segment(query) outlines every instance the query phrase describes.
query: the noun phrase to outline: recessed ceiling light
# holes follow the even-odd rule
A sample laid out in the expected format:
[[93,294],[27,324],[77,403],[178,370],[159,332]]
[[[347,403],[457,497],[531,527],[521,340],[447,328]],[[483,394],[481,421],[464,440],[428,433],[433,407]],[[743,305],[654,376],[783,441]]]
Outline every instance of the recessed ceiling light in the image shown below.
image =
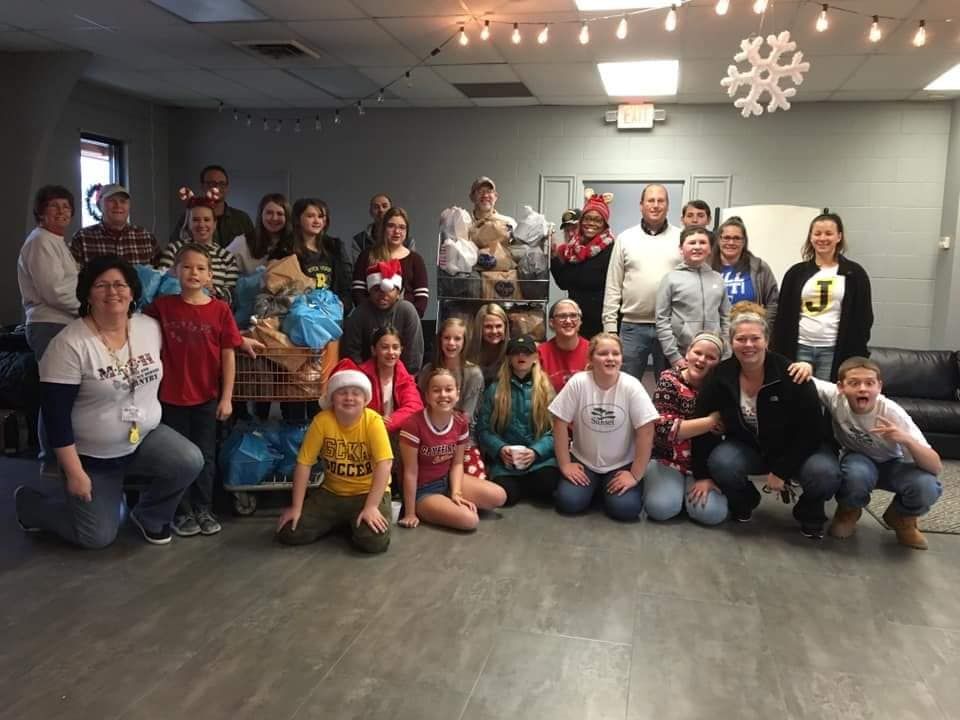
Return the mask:
[[661,8],[668,7],[673,4],[682,4],[683,0],[678,1],[676,0],[575,0],[577,8],[581,11],[600,11],[623,10],[642,9]]
[[640,97],[669,96],[677,94],[679,60],[652,60],[646,61],[599,63],[597,64],[607,95],[614,97]]
[[960,63],[944,73],[925,87],[924,89],[928,91],[960,91]]
[[150,2],[191,23],[232,22],[257,21],[270,19],[266,15],[242,0],[150,0]]

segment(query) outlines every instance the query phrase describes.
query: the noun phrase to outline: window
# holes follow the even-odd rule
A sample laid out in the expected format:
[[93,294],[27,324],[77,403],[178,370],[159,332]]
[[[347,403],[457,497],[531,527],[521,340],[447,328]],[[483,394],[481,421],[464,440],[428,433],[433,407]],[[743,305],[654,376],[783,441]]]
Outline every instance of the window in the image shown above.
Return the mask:
[[82,202],[82,226],[94,225],[98,220],[90,214],[87,205],[86,199],[92,186],[97,184],[124,183],[123,154],[123,146],[121,142],[113,139],[94,135],[82,134],[81,139],[80,163],[81,167],[81,184],[84,195],[84,202]]

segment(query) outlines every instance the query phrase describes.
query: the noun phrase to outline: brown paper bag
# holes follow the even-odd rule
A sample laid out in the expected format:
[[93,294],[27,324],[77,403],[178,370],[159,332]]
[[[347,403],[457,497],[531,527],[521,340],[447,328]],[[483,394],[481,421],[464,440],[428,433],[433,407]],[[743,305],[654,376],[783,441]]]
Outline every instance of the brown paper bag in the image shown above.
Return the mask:
[[510,337],[516,337],[523,334],[529,334],[533,336],[536,341],[541,342],[546,339],[546,329],[542,311],[528,310],[511,310],[507,312],[510,328]]
[[483,299],[498,300],[521,299],[516,269],[503,271],[490,271],[482,273],[483,287]]
[[469,228],[468,235],[469,239],[481,249],[489,248],[499,244],[506,245],[509,241],[509,229],[505,223],[499,220],[493,219],[485,219],[487,220],[475,221]]
[[265,345],[267,349],[264,355],[267,359],[282,367],[287,371],[292,373],[297,371],[315,353],[311,349],[294,346],[287,335],[276,329],[270,321],[276,318],[270,318],[265,321],[258,323],[251,331],[252,337]]
[[316,281],[302,273],[297,255],[291,255],[281,259],[270,262],[264,275],[263,284],[264,288],[271,293],[276,294],[282,292],[290,294],[300,294],[316,288]]

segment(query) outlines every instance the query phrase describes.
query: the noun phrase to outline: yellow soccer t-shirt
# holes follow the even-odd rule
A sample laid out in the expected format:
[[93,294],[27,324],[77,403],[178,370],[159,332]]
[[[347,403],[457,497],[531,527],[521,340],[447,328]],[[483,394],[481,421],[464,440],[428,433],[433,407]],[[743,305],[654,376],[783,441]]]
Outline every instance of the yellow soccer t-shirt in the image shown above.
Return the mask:
[[331,493],[342,496],[355,496],[369,493],[372,483],[374,465],[382,460],[393,459],[393,455],[383,418],[375,411],[366,407],[358,422],[346,428],[340,426],[333,410],[324,410],[316,415],[308,429],[298,455],[298,463],[313,466],[319,459],[325,462],[323,487]]

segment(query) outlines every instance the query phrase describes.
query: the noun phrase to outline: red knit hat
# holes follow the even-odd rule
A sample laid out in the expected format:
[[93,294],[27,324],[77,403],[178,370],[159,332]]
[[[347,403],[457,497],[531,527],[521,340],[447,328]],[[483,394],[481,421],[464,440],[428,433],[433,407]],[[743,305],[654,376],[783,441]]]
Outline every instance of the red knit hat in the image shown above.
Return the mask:
[[385,293],[395,288],[402,289],[402,279],[401,266],[399,260],[390,260],[378,262],[368,267],[366,273],[366,283],[368,291],[374,287],[379,286]]
[[596,194],[592,189],[588,188],[584,190],[586,200],[581,212],[581,218],[588,212],[593,211],[599,213],[606,224],[609,225],[610,215],[610,208],[609,206],[613,199],[613,193]]

